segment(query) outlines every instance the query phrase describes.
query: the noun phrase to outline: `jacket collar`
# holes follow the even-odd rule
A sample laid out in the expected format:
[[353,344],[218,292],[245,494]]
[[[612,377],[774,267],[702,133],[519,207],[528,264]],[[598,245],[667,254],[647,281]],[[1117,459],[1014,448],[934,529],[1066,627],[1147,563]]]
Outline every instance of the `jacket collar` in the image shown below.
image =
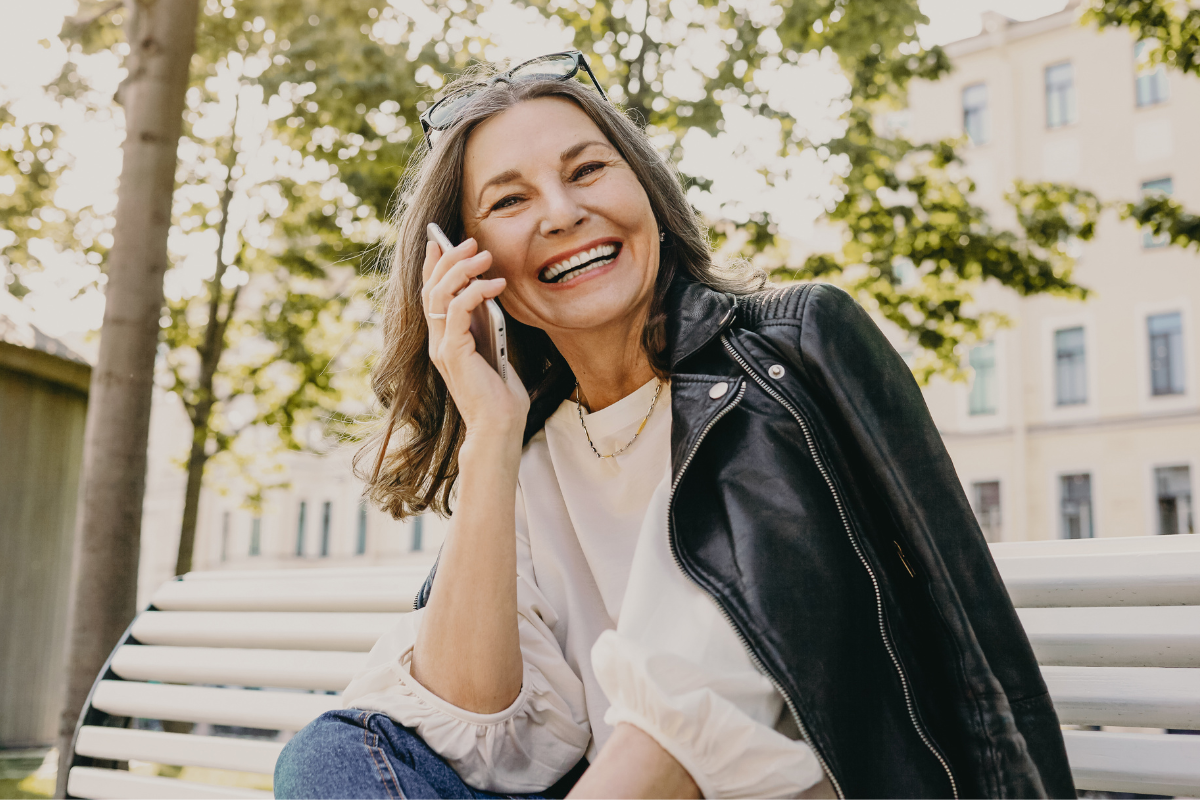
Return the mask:
[[671,369],[675,370],[678,364],[704,347],[723,331],[733,319],[736,308],[736,298],[732,295],[721,292],[682,276],[677,276],[669,287],[664,306],[667,315],[666,328],[666,351]]
[[[704,347],[723,331],[733,319],[736,308],[736,298],[732,295],[720,292],[686,277],[675,276],[663,304],[666,315],[666,352],[670,369],[674,372],[678,364]],[[546,421],[570,394],[574,387],[574,380],[569,371],[565,371],[531,403],[523,439],[526,444],[544,425]]]

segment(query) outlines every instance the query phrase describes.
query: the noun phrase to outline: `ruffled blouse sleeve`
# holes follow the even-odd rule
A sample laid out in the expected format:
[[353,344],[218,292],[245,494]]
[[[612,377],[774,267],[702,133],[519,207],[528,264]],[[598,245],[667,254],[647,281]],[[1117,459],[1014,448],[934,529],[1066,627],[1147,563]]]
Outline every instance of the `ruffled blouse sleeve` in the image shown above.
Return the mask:
[[412,728],[436,752],[448,762],[468,785],[494,793],[539,793],[556,782],[582,758],[591,740],[582,682],[568,664],[552,631],[557,616],[535,584],[522,500],[517,495],[518,629],[524,664],[521,693],[508,709],[492,714],[480,714],[461,709],[436,696],[413,678],[410,669],[412,653],[424,613],[422,609],[404,615],[398,624],[378,641],[368,656],[367,667],[353,679],[342,696],[345,707],[383,712],[399,724]]

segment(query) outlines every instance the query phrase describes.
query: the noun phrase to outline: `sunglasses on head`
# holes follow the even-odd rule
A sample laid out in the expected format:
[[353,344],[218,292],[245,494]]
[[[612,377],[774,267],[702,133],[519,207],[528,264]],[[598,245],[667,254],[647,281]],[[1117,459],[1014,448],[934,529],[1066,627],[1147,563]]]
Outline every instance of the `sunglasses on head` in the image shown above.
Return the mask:
[[455,123],[470,98],[482,90],[502,81],[513,81],[527,79],[548,79],[567,80],[573,78],[582,68],[603,99],[608,99],[580,50],[573,50],[541,56],[524,62],[503,73],[493,76],[487,81],[470,85],[438,101],[419,116],[427,146],[433,149],[432,132],[447,129]]

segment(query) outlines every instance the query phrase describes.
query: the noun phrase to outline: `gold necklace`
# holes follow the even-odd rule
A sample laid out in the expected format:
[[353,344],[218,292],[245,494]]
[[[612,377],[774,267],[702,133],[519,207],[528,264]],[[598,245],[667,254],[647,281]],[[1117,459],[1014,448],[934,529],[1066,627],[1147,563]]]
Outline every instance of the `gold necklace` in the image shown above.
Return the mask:
[[578,382],[576,382],[576,402],[578,415],[590,447],[599,459],[613,458],[626,450],[638,437],[645,427],[654,410],[662,388],[663,382],[659,377],[655,393],[648,411],[634,435],[624,446],[609,455],[600,454],[590,436],[583,416],[581,402],[582,392]]

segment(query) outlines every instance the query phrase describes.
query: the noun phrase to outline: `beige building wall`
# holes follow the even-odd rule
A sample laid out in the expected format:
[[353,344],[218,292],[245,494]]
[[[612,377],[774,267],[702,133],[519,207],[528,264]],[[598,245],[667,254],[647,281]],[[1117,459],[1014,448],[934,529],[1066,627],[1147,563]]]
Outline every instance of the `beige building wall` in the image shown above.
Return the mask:
[[[1176,247],[1145,247],[1141,231],[1107,211],[1094,241],[1080,246],[1075,280],[1092,291],[1085,303],[1047,296],[1021,300],[1014,293],[987,286],[976,297],[981,306],[1004,312],[1014,324],[995,337],[995,413],[969,413],[970,386],[935,379],[925,394],[970,497],[977,482],[1000,482],[1000,525],[996,538],[1007,540],[1044,539],[1063,536],[1063,474],[1089,475],[1094,536],[1128,536],[1158,533],[1160,516],[1155,467],[1188,467],[1188,494],[1195,485],[1200,451],[1200,346],[1196,314],[1200,307],[1200,256]],[[1016,179],[1068,182],[1090,190],[1105,200],[1135,200],[1146,182],[1170,177],[1175,198],[1194,211],[1200,203],[1200,81],[1167,70],[1168,100],[1142,107],[1136,104],[1134,42],[1127,30],[1095,31],[1076,22],[1077,8],[1027,22],[1015,22],[987,13],[982,35],[946,46],[956,69],[945,80],[911,87],[908,134],[918,142],[963,134],[963,89],[980,83],[987,86],[986,140],[963,150],[968,170],[977,186],[977,199],[1001,226],[1011,226],[1015,218],[1002,197]],[[1182,316],[1183,393],[1152,394],[1148,315],[1174,312]],[[1066,405],[1057,404],[1055,331],[1083,327],[1086,402]],[[1073,66],[1076,121],[1055,128],[1047,127],[1046,67],[1066,62]],[[1191,497],[1176,500],[1185,529]]]

